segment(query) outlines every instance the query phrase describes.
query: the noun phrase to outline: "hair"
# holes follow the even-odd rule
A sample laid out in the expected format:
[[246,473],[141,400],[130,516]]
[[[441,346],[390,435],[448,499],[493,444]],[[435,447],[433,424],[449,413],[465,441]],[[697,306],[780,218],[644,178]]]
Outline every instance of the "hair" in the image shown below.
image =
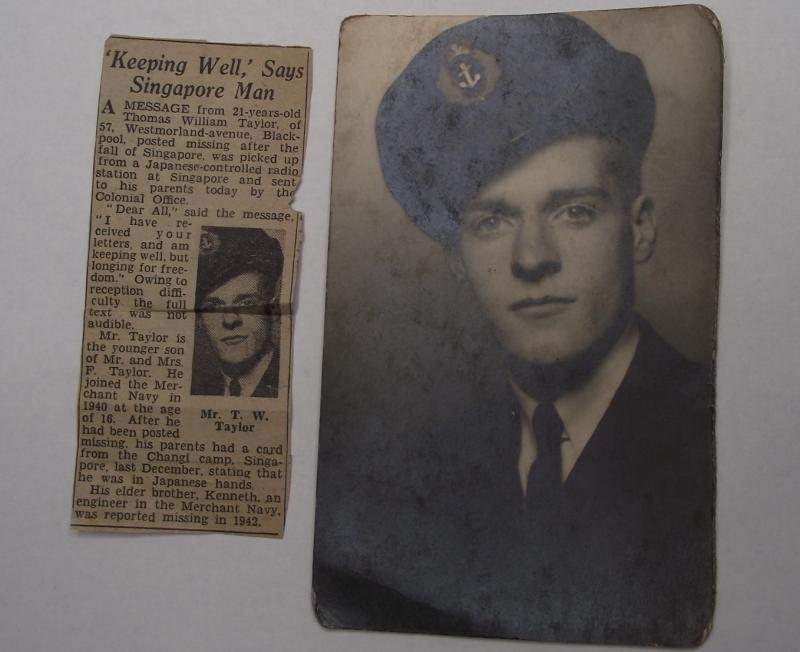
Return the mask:
[[625,210],[630,210],[633,203],[642,191],[642,176],[643,154],[633,151],[628,145],[616,140],[608,139],[607,142],[611,145],[606,161],[607,170],[615,179],[621,191]]

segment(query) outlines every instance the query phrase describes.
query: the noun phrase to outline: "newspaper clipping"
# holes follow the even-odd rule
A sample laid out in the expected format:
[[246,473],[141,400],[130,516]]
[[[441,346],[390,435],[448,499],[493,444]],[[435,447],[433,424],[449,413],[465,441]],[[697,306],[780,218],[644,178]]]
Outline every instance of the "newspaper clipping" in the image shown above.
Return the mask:
[[131,529],[211,531],[283,536],[289,468],[289,399],[294,277],[302,231],[301,217],[290,205],[301,178],[310,83],[310,49],[297,47],[252,46],[116,37],[110,37],[104,49],[94,163],[72,522],[74,526]]

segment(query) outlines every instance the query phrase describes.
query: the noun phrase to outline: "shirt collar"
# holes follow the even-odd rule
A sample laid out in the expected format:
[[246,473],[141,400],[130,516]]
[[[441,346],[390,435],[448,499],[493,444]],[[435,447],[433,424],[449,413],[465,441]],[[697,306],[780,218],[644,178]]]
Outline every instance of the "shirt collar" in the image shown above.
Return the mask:
[[[274,353],[274,349],[270,348],[248,372],[238,377],[241,388],[241,396],[248,397],[252,395],[261,380],[265,374],[272,360]],[[229,389],[232,378],[223,372],[224,384],[224,395],[229,396],[230,394]]]
[[[569,441],[574,451],[573,464],[584,449],[601,420],[623,380],[634,356],[640,336],[638,328],[634,323],[625,331],[588,381],[577,389],[567,393],[555,401],[554,405],[564,425],[564,440]],[[539,402],[522,391],[513,381],[512,387],[520,405],[523,429],[522,453],[533,446],[533,451],[528,451],[528,456],[535,455],[535,441],[525,441],[525,435],[532,436],[530,425]],[[571,471],[571,467],[564,469],[564,478]]]

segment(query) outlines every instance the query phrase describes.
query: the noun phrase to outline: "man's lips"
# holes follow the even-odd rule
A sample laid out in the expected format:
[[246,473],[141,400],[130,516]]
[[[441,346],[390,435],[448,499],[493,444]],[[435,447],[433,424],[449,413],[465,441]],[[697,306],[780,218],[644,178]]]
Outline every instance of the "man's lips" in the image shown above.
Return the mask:
[[229,336],[222,338],[223,342],[228,345],[235,345],[240,343],[247,339],[247,336],[237,335],[235,336]]
[[509,306],[509,310],[513,312],[518,312],[520,311],[534,313],[546,312],[547,313],[561,309],[575,302],[575,298],[548,295],[538,298],[533,298],[527,297],[513,303]]

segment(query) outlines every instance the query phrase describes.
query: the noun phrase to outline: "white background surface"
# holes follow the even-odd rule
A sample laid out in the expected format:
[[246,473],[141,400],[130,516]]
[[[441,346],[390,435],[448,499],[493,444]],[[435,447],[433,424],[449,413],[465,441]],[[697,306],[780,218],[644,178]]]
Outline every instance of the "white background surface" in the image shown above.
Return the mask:
[[[648,2],[576,0],[523,1],[499,0],[288,2],[187,2],[98,0],[75,2],[3,2],[0,6],[0,140],[2,204],[0,251],[2,379],[0,391],[0,652],[32,651],[225,650],[303,651],[586,650],[580,647],[404,635],[323,631],[309,606],[326,253],[338,29],[342,17],[362,13],[523,13],[642,5]],[[306,214],[306,234],[297,307],[294,366],[293,471],[285,539],[276,540],[213,534],[87,534],[68,527],[76,436],[76,410],[94,133],[103,40],[111,33],[313,47],[313,86],[306,165],[295,206]],[[722,274],[718,380],[718,598],[714,630],[703,650],[797,650],[800,531],[800,403],[797,399],[800,371],[800,194],[797,157],[800,152],[800,7],[790,0],[770,3],[711,1],[721,21],[726,55],[722,220]]]

